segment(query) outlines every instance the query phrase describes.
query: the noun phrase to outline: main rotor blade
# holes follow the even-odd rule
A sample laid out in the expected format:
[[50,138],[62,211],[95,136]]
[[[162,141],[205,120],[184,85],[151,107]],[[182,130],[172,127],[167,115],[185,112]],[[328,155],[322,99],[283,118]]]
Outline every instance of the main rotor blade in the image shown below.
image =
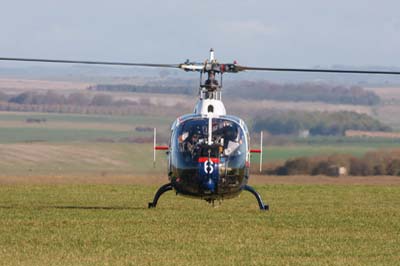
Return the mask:
[[359,74],[372,74],[393,75],[400,75],[400,72],[396,71],[380,71],[370,70],[372,71],[366,70],[349,70],[337,69],[339,70],[331,69],[323,69],[291,68],[279,68],[257,67],[251,67],[236,65],[237,70],[240,71],[250,70],[263,71],[267,71],[288,72],[310,72],[315,73],[313,72],[320,73],[338,73]]
[[35,62],[56,63],[78,64],[102,65],[128,66],[150,67],[155,67],[176,68],[180,68],[180,64],[162,64],[140,63],[118,62],[95,61],[68,60],[41,59],[25,58],[14,58],[0,57],[0,61],[14,61]]

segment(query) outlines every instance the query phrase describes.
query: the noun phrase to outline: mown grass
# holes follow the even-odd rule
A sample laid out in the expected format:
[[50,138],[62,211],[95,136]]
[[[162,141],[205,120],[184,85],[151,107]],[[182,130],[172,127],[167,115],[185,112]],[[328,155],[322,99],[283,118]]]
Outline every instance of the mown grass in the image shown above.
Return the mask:
[[265,146],[263,150],[264,152],[263,156],[264,162],[282,161],[284,160],[301,157],[306,157],[322,155],[345,154],[349,154],[355,156],[361,156],[368,152],[376,149],[377,148],[366,145],[365,146],[343,145],[307,145],[303,145],[299,145],[281,146]]
[[[153,157],[152,144],[122,143],[106,143],[85,141],[71,142],[65,142],[14,143],[0,144],[0,176],[25,175],[54,175],[85,174],[94,175],[139,174],[166,174],[166,159],[165,152],[157,152],[157,166],[153,169]],[[377,149],[369,146],[347,146],[339,145],[335,146],[331,145],[310,146],[304,145],[292,145],[290,146],[264,146],[263,162],[268,163],[272,163],[298,157],[339,154],[350,154],[356,156],[361,156],[368,152]],[[252,164],[256,167],[258,167],[259,154],[252,155]],[[79,132],[83,134],[84,130]]]
[[[114,141],[119,141],[124,138],[141,137],[152,137],[153,133],[149,132],[142,133],[134,130],[136,126],[159,127],[160,133],[168,131],[172,118],[137,115],[133,116],[84,115],[78,114],[60,114],[38,113],[16,113],[0,112],[0,143],[12,143],[37,141],[48,142],[92,141],[103,139]],[[26,118],[46,119],[45,123],[26,123]]]
[[[157,117],[140,115],[128,116],[88,115],[72,114],[0,112],[0,175],[37,175],[80,174],[99,175],[132,174],[165,174],[165,158],[164,153],[158,153],[158,165],[157,169],[152,169],[152,144],[140,144],[128,142],[128,140],[145,137],[151,140],[152,132],[138,132],[134,130],[136,126],[157,127],[159,144],[167,142],[169,132],[169,126],[173,119],[169,117]],[[339,137],[314,137],[305,139],[294,138],[288,139],[285,145],[264,145],[263,163],[271,163],[282,162],[291,158],[338,154],[350,154],[354,156],[362,156],[367,152],[375,150],[397,147],[400,143],[396,140],[372,139],[358,139]],[[45,123],[26,123],[27,118],[47,119]],[[258,155],[253,155],[253,166],[258,160]],[[252,143],[251,147],[256,148],[258,143]]]
[[[16,143],[0,144],[0,176],[27,175],[66,175],[73,174],[103,175],[136,174],[166,174],[166,159],[165,152],[157,152],[157,166],[153,169],[153,157],[152,144],[83,142],[78,142],[66,142],[62,143],[54,142],[50,143],[46,142],[42,143]],[[268,163],[272,163],[298,157],[339,154],[350,154],[356,156],[362,156],[367,152],[376,149],[373,147],[320,145],[320,146],[294,145],[290,146],[264,146],[263,162]],[[258,167],[259,154],[252,155],[252,164],[256,167]]]
[[53,121],[66,122],[88,123],[95,122],[107,123],[140,124],[158,124],[166,122],[170,123],[172,118],[166,117],[158,117],[146,115],[128,115],[124,116],[112,115],[105,115],[83,114],[73,114],[51,113],[24,112],[23,112],[0,112],[0,121],[24,121],[28,118],[38,118],[36,119],[45,118],[49,122]]
[[0,144],[0,176],[35,176],[42,175],[46,176],[67,175],[106,175],[159,174],[166,175],[166,164],[167,162],[165,152],[158,152],[157,163],[156,168],[153,167],[153,153],[151,144],[115,143],[75,142],[65,143],[24,143]]
[[116,185],[82,185],[38,186],[29,185],[25,186],[0,186],[0,256],[2,265],[397,265],[400,260],[400,213],[400,187],[372,186],[329,186],[307,185],[302,186],[286,185],[260,186],[259,191],[272,208],[269,212],[259,212],[254,197],[244,193],[238,198],[224,202],[221,206],[213,208],[203,201],[177,197],[171,192],[161,199],[156,209],[147,210],[147,203],[152,197],[157,187]]

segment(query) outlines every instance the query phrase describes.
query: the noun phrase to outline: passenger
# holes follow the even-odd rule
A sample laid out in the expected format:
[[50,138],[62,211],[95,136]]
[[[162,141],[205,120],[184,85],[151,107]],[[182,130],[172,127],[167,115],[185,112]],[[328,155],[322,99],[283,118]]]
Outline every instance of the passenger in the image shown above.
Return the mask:
[[181,134],[178,139],[179,141],[179,143],[181,143],[185,141],[189,135],[189,133],[187,132],[185,132]]
[[226,127],[225,128],[225,132],[224,136],[225,136],[224,154],[227,156],[231,156],[238,148],[240,146],[239,141],[239,134],[236,126],[231,125]]

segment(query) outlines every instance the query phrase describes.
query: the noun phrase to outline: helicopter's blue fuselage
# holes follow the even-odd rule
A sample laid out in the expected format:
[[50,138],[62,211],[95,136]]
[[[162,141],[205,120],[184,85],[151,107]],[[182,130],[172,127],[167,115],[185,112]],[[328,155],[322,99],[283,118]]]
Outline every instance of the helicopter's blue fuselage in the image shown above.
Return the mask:
[[[242,190],[247,183],[248,177],[248,163],[249,159],[248,138],[247,128],[242,121],[238,118],[230,116],[221,116],[212,118],[196,115],[189,115],[177,119],[172,128],[171,140],[169,150],[169,176],[172,185],[175,190],[179,194],[211,200],[234,197]],[[208,135],[210,130],[211,136]]]

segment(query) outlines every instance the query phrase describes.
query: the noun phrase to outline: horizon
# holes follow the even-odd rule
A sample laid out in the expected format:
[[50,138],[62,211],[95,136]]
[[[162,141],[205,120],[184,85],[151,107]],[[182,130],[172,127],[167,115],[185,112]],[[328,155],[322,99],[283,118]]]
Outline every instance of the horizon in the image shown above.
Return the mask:
[[216,58],[223,62],[238,60],[239,64],[254,66],[297,67],[334,66],[334,65],[400,67],[398,62],[400,41],[400,19],[397,13],[400,7],[400,2],[389,0],[384,2],[355,0],[350,2],[341,0],[330,3],[321,3],[316,0],[311,0],[294,3],[287,1],[249,1],[245,3],[235,3],[225,0],[217,2],[207,1],[199,3],[176,0],[165,2],[152,1],[136,2],[121,0],[112,2],[91,0],[83,2],[75,0],[55,3],[49,0],[41,0],[33,2],[16,1],[5,4],[0,22],[0,29],[3,33],[0,37],[0,56],[38,58],[56,58],[65,59],[163,63],[179,63],[189,59],[201,62],[208,57],[208,51],[212,46],[216,51]]

